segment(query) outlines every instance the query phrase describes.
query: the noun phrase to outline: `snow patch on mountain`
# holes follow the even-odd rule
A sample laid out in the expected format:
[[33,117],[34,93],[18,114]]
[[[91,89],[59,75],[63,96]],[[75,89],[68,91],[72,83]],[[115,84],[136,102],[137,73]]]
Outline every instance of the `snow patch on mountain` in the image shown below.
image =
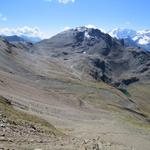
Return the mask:
[[146,45],[150,43],[150,37],[146,36],[141,37],[143,38],[140,37],[138,40],[138,43],[142,45]]
[[88,40],[90,37],[91,37],[88,32],[85,32],[84,35]]

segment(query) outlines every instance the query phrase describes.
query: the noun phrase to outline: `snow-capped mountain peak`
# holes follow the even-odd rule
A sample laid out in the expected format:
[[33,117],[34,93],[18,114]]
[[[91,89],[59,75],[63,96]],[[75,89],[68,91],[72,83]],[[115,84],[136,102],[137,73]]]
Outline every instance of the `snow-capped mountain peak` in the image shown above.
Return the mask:
[[134,37],[136,35],[136,31],[131,29],[124,29],[116,28],[109,32],[109,34],[113,37],[115,37],[120,39],[123,38]]
[[109,33],[111,36],[119,39],[127,39],[125,40],[129,39],[131,42],[131,39],[133,43],[134,41],[134,45],[141,46],[143,48],[150,50],[150,30],[141,30],[137,31],[132,29],[121,29],[118,28],[111,30]]

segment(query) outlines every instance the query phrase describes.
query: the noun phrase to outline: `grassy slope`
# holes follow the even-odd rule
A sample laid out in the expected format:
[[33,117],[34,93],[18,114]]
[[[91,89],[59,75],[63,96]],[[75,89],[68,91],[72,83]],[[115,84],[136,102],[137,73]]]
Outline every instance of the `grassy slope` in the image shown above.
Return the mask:
[[135,103],[139,106],[140,110],[144,112],[145,113],[150,117],[150,84],[148,83],[146,84],[138,83],[136,84],[130,85],[128,88],[129,93],[131,93],[131,97],[134,102],[135,100]]

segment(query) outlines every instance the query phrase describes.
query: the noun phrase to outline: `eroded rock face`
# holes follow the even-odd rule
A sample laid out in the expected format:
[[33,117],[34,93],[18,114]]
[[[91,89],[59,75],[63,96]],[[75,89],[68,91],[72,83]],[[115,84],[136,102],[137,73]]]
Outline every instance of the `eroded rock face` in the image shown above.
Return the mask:
[[101,80],[107,83],[110,83],[111,81],[111,68],[109,68],[109,65],[105,61],[98,58],[93,58],[95,59],[91,59],[90,62],[90,66],[91,70],[90,71],[90,75],[95,79],[99,81]]

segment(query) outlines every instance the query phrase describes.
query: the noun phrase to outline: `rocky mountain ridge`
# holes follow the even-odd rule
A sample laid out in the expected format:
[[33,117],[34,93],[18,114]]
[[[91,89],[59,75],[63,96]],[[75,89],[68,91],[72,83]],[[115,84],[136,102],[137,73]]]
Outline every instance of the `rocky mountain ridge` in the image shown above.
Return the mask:
[[107,34],[103,33],[99,30],[90,28],[82,27],[78,27],[78,28],[65,31],[49,39],[40,42],[34,45],[31,49],[32,53],[37,53],[42,55],[46,55],[52,58],[59,59],[63,59],[64,64],[71,68],[76,72],[80,73],[80,78],[87,76],[94,78],[96,80],[101,80],[107,83],[119,86],[123,84],[124,85],[128,85],[137,81],[145,81],[150,79],[150,52],[144,50],[140,48],[126,46],[123,40],[118,40],[114,38]]

